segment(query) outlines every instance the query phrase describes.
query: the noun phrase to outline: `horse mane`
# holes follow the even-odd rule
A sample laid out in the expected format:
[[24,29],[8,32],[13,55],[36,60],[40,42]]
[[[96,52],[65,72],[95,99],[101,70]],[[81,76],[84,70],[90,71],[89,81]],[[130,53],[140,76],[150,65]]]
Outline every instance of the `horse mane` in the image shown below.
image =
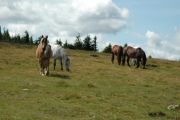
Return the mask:
[[47,45],[46,46],[44,53],[45,58],[49,58],[53,55],[52,54],[51,46],[49,44]]

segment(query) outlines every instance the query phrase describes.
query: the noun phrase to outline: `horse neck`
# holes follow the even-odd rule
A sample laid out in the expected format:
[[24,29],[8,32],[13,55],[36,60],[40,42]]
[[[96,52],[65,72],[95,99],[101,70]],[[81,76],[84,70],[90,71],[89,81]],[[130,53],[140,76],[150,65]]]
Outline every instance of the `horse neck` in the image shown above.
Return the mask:
[[137,49],[140,53],[144,63],[146,63],[147,60],[146,55],[143,49],[141,48],[137,48]]
[[126,55],[127,53],[128,47],[124,47],[123,50],[123,54]]
[[44,56],[49,58],[50,57],[52,56],[51,46],[50,45],[46,45],[44,52]]

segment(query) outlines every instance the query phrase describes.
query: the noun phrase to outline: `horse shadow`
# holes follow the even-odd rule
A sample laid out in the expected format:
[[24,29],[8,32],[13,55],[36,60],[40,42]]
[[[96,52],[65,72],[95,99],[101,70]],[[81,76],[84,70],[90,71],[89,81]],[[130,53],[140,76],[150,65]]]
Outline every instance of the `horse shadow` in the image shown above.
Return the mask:
[[70,76],[68,75],[55,73],[52,73],[48,76],[51,77],[64,79],[68,79],[66,80],[70,79]]
[[153,64],[146,64],[146,69],[152,69],[160,67],[159,65]]
[[[156,70],[161,66],[154,64],[146,64],[144,68],[143,67],[141,64],[139,68],[142,68],[144,70]],[[132,65],[131,67],[137,69],[139,69],[137,67]]]

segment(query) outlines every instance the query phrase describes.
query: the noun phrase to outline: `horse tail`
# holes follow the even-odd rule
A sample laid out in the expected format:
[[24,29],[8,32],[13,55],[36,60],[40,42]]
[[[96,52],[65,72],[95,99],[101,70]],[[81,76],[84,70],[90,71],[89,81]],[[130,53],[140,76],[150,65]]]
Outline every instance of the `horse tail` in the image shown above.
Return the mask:
[[144,58],[143,58],[145,62],[146,65],[147,58],[145,52],[144,53]]
[[120,46],[120,56],[123,56],[123,47]]
[[125,61],[127,53],[127,47],[123,47],[122,50],[122,61],[123,65],[125,65]]
[[119,46],[119,60],[118,58],[120,65],[121,63],[121,62],[123,59],[123,47],[121,46]]

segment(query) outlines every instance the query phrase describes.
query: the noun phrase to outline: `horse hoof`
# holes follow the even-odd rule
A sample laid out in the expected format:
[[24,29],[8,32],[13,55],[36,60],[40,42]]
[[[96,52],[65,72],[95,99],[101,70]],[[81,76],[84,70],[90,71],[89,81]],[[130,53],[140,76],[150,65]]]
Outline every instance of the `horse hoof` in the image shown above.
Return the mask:
[[50,72],[46,73],[46,76],[50,75],[49,74],[49,73]]
[[49,71],[45,71],[45,76],[48,76],[49,75]]
[[44,76],[44,73],[40,72],[40,75],[43,76]]

